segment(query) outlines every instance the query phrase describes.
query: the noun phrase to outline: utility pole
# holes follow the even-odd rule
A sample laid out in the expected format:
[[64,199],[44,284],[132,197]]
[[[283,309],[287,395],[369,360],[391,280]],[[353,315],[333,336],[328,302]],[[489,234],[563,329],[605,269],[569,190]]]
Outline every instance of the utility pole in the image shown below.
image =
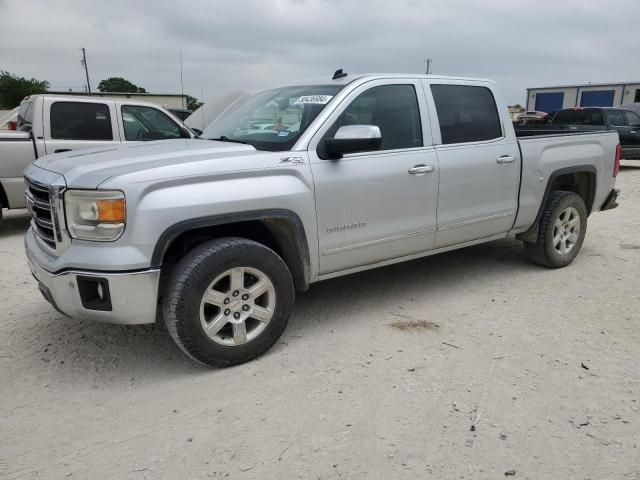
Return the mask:
[[183,75],[183,69],[182,54],[182,50],[180,50],[180,72],[181,92],[181,97],[182,109],[186,109],[184,97]]
[[430,67],[432,60],[433,59],[429,58],[425,60],[426,66],[426,74],[429,75],[430,73]]
[[81,62],[84,67],[85,71],[86,79],[87,90],[90,95],[91,93],[91,89],[89,77],[88,68],[86,58],[86,51],[84,47],[81,48],[83,57],[82,62]]

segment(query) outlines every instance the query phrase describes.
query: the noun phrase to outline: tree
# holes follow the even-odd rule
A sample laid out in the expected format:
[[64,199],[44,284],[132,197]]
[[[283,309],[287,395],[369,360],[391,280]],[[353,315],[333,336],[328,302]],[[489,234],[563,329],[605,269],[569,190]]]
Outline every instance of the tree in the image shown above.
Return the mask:
[[31,95],[45,93],[50,85],[48,81],[41,81],[33,78],[29,79],[17,76],[5,71],[0,71],[0,109],[12,109],[18,106],[25,97]]
[[111,77],[101,81],[98,85],[98,90],[101,92],[109,92],[132,93],[147,93],[146,89],[140,87],[121,77]]
[[203,102],[201,102],[196,98],[192,96],[188,95],[186,95],[186,106],[188,110],[194,111],[202,105],[203,105]]

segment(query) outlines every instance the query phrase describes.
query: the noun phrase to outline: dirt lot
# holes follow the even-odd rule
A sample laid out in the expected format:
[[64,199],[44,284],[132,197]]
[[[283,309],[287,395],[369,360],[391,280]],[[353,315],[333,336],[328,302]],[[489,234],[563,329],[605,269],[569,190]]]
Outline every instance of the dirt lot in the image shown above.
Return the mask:
[[640,167],[625,167],[617,179],[623,194],[619,209],[591,216],[584,248],[570,268],[549,271],[526,263],[516,241],[502,241],[321,283],[300,295],[288,330],[271,352],[255,362],[225,370],[211,370],[191,363],[181,355],[160,326],[123,327],[70,320],[54,312],[37,291],[22,250],[22,234],[28,222],[25,212],[10,213],[0,231],[0,479],[72,478],[81,479],[330,478],[497,479],[514,469],[516,479],[640,479]]

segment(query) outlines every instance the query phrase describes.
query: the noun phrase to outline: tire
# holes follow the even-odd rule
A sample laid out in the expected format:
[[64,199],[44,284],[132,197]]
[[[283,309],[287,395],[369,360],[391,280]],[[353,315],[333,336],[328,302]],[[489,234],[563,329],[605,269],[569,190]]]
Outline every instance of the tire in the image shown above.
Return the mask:
[[227,367],[249,361],[268,351],[284,332],[293,307],[295,292],[291,275],[285,263],[274,251],[263,245],[246,239],[229,237],[210,241],[189,252],[176,266],[172,272],[163,299],[163,313],[168,332],[181,350],[195,361],[214,367]]
[[560,268],[569,265],[580,251],[585,237],[587,225],[587,211],[583,200],[577,193],[565,191],[551,191],[539,221],[537,242],[524,242],[525,253],[531,262],[550,268]]

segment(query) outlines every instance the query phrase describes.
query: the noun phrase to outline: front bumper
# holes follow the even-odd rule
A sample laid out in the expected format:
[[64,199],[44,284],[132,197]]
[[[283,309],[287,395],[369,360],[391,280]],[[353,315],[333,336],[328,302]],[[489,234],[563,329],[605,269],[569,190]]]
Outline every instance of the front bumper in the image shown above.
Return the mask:
[[[153,323],[156,318],[160,269],[128,272],[107,272],[71,270],[54,273],[48,271],[38,264],[32,249],[39,248],[30,229],[25,235],[25,246],[30,269],[39,284],[39,288],[43,295],[58,311],[72,318],[120,324],[140,324]],[[96,292],[100,292],[99,298]]]

